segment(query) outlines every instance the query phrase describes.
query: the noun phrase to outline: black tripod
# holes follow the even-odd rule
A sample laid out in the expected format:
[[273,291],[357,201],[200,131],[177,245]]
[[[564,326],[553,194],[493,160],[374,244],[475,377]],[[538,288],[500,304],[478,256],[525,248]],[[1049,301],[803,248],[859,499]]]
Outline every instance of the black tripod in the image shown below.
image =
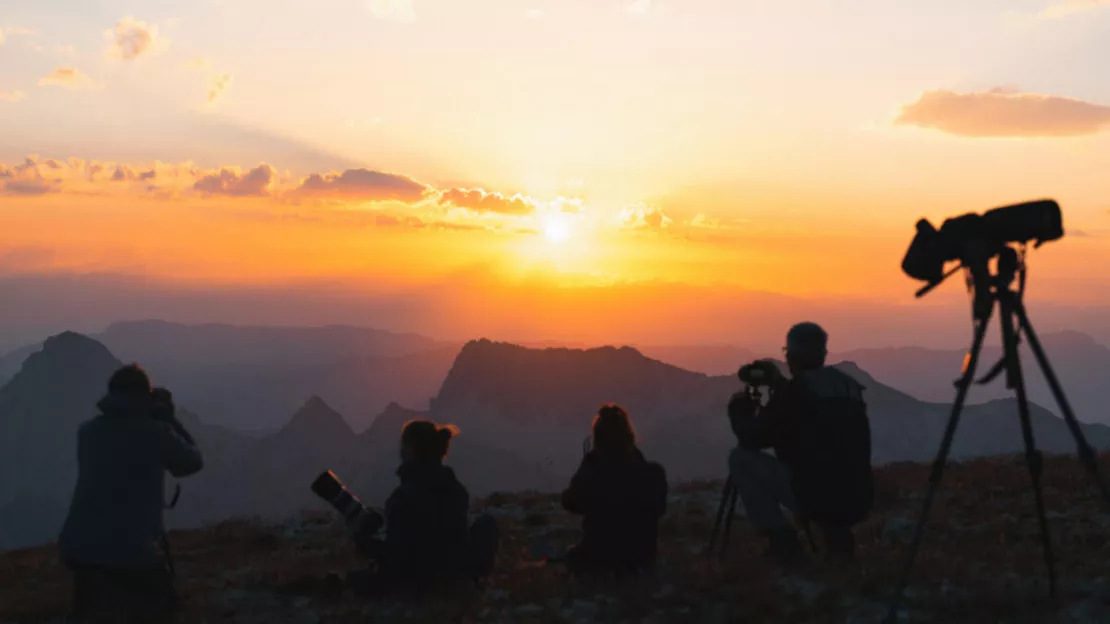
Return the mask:
[[[1000,318],[1003,352],[1002,358],[979,383],[986,383],[1005,371],[1007,378],[1007,387],[1015,391],[1024,443],[1026,461],[1034,489],[1035,501],[1052,599],[1056,598],[1056,582],[1053,556],[1041,485],[1043,458],[1036,448],[1018,349],[1022,332],[1026,338],[1076,443],[1078,456],[1110,504],[1110,491],[1099,473],[1095,454],[1085,437],[1025,311],[1023,300],[1026,277],[1025,254],[1007,245],[998,250],[997,271],[991,275],[988,263],[992,255],[982,248],[975,254],[963,259],[963,267],[967,269],[968,287],[974,290],[973,314],[974,335],[961,378],[956,382],[957,393],[938,453],[932,466],[928,488],[905,566],[891,604],[886,622],[892,624],[897,621],[898,608],[907,584],[923,536],[925,524],[943,473],[963,406],[974,375],[992,311],[997,303]],[[1018,290],[1011,288],[1016,277],[1020,280]],[[934,284],[918,292],[920,297],[932,288]]]
[[722,498],[718,511],[715,524],[706,551],[706,556],[712,556],[716,547],[718,537],[723,521],[724,527],[719,556],[722,560],[725,556],[732,524],[737,506],[738,492],[730,477],[725,482]]

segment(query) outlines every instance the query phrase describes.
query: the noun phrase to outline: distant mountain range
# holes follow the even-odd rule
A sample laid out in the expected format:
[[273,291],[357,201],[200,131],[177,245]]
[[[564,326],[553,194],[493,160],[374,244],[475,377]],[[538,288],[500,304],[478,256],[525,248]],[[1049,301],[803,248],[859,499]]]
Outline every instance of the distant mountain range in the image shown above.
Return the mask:
[[[236,326],[219,324],[186,325],[157,321],[115,323],[101,334],[92,335],[123,362],[139,362],[158,384],[172,389],[180,404],[204,416],[207,421],[242,430],[262,433],[276,431],[307,396],[316,394],[341,411],[356,430],[368,428],[377,414],[393,401],[417,408],[427,408],[461,346],[413,334],[400,334],[372,329],[335,326],[298,328]],[[41,347],[32,344],[0,358],[0,384],[14,376],[23,360]]]
[[[478,339],[465,345],[454,359],[427,413],[434,420],[457,424],[463,432],[453,445],[449,460],[473,494],[531,489],[550,491],[562,486],[581,457],[581,444],[600,403],[613,401],[624,405],[632,415],[646,455],[663,463],[672,481],[722,476],[734,440],[725,420],[725,404],[740,385],[733,375],[709,376],[652,359],[633,348],[535,349]],[[183,495],[178,508],[167,514],[172,526],[191,526],[231,516],[280,516],[307,506],[322,506],[307,486],[323,469],[332,468],[369,504],[379,505],[396,482],[399,431],[403,423],[426,413],[390,402],[361,434],[322,394],[306,391],[285,420],[271,413],[264,420],[281,424],[273,433],[253,437],[212,423],[208,415],[180,414],[206,453],[206,470],[182,482]],[[65,333],[48,339],[0,391],[0,534],[5,548],[53,539],[66,512],[75,477],[75,434],[79,423],[93,416],[109,376],[122,362],[104,344],[79,334]],[[920,400],[879,382],[853,362],[836,365],[864,383],[872,422],[875,463],[933,458],[950,406]],[[955,458],[1014,452],[1022,447],[1014,400],[994,400],[967,408],[952,452]],[[1039,447],[1050,453],[1070,453],[1075,449],[1063,421],[1035,404],[1032,417]],[[1095,447],[1110,450],[1110,427],[1089,424],[1084,430]]]

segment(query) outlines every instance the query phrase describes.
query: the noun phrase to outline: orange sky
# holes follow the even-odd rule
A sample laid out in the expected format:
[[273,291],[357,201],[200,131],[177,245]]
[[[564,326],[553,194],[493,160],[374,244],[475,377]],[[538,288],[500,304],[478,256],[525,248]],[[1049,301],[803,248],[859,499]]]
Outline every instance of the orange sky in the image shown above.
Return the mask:
[[[125,2],[84,3],[55,0],[0,11],[0,275],[113,274],[199,288],[279,286],[310,283],[382,297],[467,285],[474,301],[449,305],[480,311],[487,300],[536,320],[560,305],[558,317],[533,326],[505,316],[503,325],[536,332],[601,333],[584,293],[630,288],[656,297],[640,301],[662,320],[682,309],[668,294],[687,287],[744,304],[746,293],[760,292],[825,301],[910,304],[915,286],[898,268],[916,222],[1047,196],[1061,201],[1069,236],[1033,254],[1036,298],[1076,308],[1110,304],[1110,203],[1106,173],[1110,164],[1110,92],[1099,59],[1110,53],[1110,11],[1099,4],[1026,0],[896,6],[877,0],[854,0],[849,12],[818,2],[783,5],[716,0],[529,3],[483,0],[463,6],[442,0],[398,0],[273,7],[258,0],[147,3],[139,16]],[[442,331],[470,331],[444,321]]]

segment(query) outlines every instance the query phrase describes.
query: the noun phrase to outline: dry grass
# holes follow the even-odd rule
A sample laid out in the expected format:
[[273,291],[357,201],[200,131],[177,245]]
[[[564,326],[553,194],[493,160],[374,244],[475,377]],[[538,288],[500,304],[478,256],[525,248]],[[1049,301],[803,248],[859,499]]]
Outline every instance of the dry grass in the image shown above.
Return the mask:
[[[724,562],[706,559],[701,552],[712,528],[721,483],[692,483],[674,487],[671,507],[661,527],[661,565],[656,577],[620,585],[571,579],[560,564],[542,565],[533,554],[540,550],[560,550],[577,540],[577,520],[563,513],[552,495],[533,493],[490,496],[475,507],[498,515],[504,532],[497,570],[487,589],[418,604],[369,602],[346,593],[330,593],[321,583],[326,574],[359,567],[361,561],[329,514],[311,514],[296,525],[273,526],[256,520],[233,520],[206,529],[171,533],[186,608],[178,621],[301,622],[393,621],[456,622],[676,621],[701,622],[877,622],[902,564],[928,474],[928,466],[902,463],[878,470],[879,506],[871,519],[858,528],[859,564],[850,568],[829,566],[817,561],[787,576],[766,563],[760,555],[763,545],[740,517],[734,529],[729,555]],[[1110,596],[1108,535],[1110,511],[1074,458],[1050,458],[1046,463],[1044,483],[1060,582],[1061,608],[1048,605],[1045,572],[1029,479],[1021,458],[1002,457],[951,466],[932,514],[907,601],[909,620],[955,622],[1072,622],[1110,619],[1110,608],[1088,620],[1072,618],[1076,608],[1105,609]],[[51,547],[0,555],[0,622],[61,621],[69,609],[68,579]]]

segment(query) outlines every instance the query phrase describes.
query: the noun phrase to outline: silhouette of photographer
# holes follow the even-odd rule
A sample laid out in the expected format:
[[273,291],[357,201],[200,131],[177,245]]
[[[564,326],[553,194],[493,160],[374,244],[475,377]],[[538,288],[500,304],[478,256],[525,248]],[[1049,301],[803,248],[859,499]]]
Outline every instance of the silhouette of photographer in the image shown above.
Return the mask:
[[[862,384],[835,368],[825,366],[828,335],[819,325],[805,321],[792,327],[787,334],[785,352],[791,379],[782,375],[771,361],[752,364],[767,372],[765,382],[773,394],[763,407],[742,392],[734,395],[728,406],[728,416],[739,443],[729,456],[730,477],[754,527],[769,540],[768,554],[783,564],[795,563],[805,555],[795,529],[785,518],[783,507],[793,512],[797,522],[808,530],[810,522],[821,525],[827,557],[845,561],[854,558],[855,542],[851,527],[869,515],[874,497],[871,464],[871,438]],[[773,449],[774,455],[766,454],[763,449]]]
[[483,515],[468,526],[469,494],[450,467],[442,463],[458,430],[452,425],[440,426],[428,420],[416,420],[405,424],[401,436],[401,465],[396,472],[401,482],[387,500],[385,507],[386,534],[383,540],[374,534],[382,522],[372,522],[374,529],[354,532],[353,537],[360,550],[378,564],[377,574],[357,573],[349,576],[348,581],[357,591],[370,592],[384,588],[424,591],[450,585],[457,581],[480,581],[492,573],[499,540],[499,529],[493,516]]
[[668,487],[664,469],[657,463],[647,461],[636,445],[635,432],[628,414],[621,406],[607,403],[601,407],[592,425],[592,449],[588,449],[568,488],[562,495],[562,504],[567,511],[583,516],[581,542],[566,554],[568,569],[575,573],[596,572],[626,574],[653,567],[656,559],[659,521],[665,512]]
[[78,432],[78,477],[67,518],[59,539],[61,558],[74,575],[74,611],[79,618],[107,616],[113,621],[144,621],[175,609],[178,603],[165,545],[163,514],[165,503],[165,473],[179,478],[199,472],[204,462],[194,439],[176,418],[171,393],[162,389],[152,389],[149,377],[137,364],[121,368],[110,377],[107,394],[97,405],[101,414],[82,424]]

